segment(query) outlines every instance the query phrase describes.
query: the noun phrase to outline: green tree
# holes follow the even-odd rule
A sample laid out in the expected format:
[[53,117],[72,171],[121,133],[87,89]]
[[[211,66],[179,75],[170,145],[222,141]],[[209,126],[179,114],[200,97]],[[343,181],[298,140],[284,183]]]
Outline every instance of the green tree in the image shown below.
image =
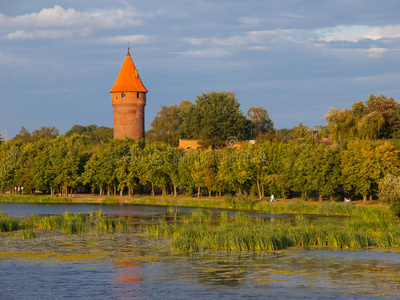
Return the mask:
[[381,112],[374,111],[370,113],[365,115],[358,121],[357,126],[357,136],[361,138],[374,139],[378,137],[385,124],[385,120]]
[[273,131],[273,123],[266,109],[260,106],[261,107],[250,107],[247,113],[247,117],[250,119],[251,123],[251,137],[256,137],[261,133],[265,134],[269,131]]
[[386,174],[391,173],[398,177],[400,170],[399,152],[390,141],[384,140],[376,141],[356,139],[348,142],[347,149],[342,151],[342,162],[341,166],[342,172],[342,180],[345,190],[354,192],[363,196],[363,201],[366,202],[368,194],[372,195],[373,192],[377,190],[378,183]]
[[239,140],[244,138],[248,134],[247,121],[240,109],[238,100],[233,92],[212,92],[200,94],[196,98],[194,108],[187,109],[186,114],[183,115],[183,126],[186,132],[190,133],[190,138],[201,139],[202,145],[207,149],[210,145],[214,148],[222,146],[228,138],[234,137]]
[[385,121],[382,129],[379,135],[379,138],[390,138],[395,132],[397,128],[397,124],[398,120],[396,119],[395,115],[400,106],[400,104],[396,102],[393,98],[386,98],[383,94],[377,97],[372,93],[369,98],[366,102],[366,107],[365,111],[367,115],[368,114],[373,112],[377,112],[381,113]]
[[15,179],[15,175],[17,171],[18,167],[18,158],[20,154],[20,144],[16,143],[11,144],[7,143],[7,149],[3,152],[2,157],[0,161],[0,189],[3,194],[6,188],[10,188],[11,192],[13,192],[13,187],[17,184]]
[[322,201],[322,197],[328,195],[330,196],[331,200],[333,200],[334,195],[337,194],[340,184],[341,175],[340,168],[340,154],[339,147],[328,147],[322,144],[316,144],[310,149],[311,153],[311,158],[308,162],[308,174],[311,186],[311,189],[316,191],[319,195],[319,200]]
[[379,181],[379,199],[381,202],[390,204],[390,209],[396,216],[400,216],[400,178],[391,174],[387,174],[386,176]]
[[306,138],[310,138],[311,136],[310,128],[308,126],[304,126],[300,121],[299,125],[292,128],[290,134],[290,138],[293,140],[303,139]]
[[354,135],[355,119],[351,110],[331,108],[325,116],[325,120],[327,121],[329,130],[331,132],[331,136],[333,141],[339,143],[343,142],[346,139]]
[[181,129],[182,120],[181,115],[181,108],[191,104],[189,101],[183,101],[179,106],[177,105],[167,106],[161,105],[161,110],[157,114],[151,124],[151,129],[146,132],[146,139],[148,143],[157,142],[162,142],[174,146],[178,146],[179,139],[182,138]]
[[113,129],[108,127],[100,126],[102,127],[96,127],[98,126],[93,124],[91,125],[84,126],[80,125],[74,125],[70,130],[66,132],[65,136],[69,137],[73,135],[73,134],[77,134],[81,135],[88,136],[92,144],[98,144],[102,142],[108,142],[112,140],[113,138]]

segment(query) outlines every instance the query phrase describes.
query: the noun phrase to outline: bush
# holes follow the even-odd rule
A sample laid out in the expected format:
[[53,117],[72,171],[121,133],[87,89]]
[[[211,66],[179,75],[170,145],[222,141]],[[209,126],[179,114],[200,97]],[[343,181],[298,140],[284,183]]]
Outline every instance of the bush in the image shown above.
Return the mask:
[[390,204],[390,209],[396,216],[400,216],[400,178],[395,176],[391,174],[387,174],[384,178],[380,180],[379,185],[379,201]]

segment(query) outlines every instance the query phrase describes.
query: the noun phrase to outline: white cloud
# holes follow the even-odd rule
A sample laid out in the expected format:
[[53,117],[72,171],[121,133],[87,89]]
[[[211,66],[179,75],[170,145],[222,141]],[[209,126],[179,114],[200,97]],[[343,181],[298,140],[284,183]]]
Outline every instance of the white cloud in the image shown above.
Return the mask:
[[371,57],[381,57],[385,52],[389,51],[389,49],[383,48],[377,48],[373,47],[371,48],[363,50],[365,49],[361,50],[365,52]]
[[186,38],[185,40],[189,42],[190,44],[195,45],[200,45],[207,41],[209,39],[205,38]]
[[64,33],[64,38],[75,36],[87,36],[93,31],[105,28],[122,28],[139,25],[143,24],[131,10],[124,11],[120,9],[116,10],[86,12],[82,12],[71,8],[65,9],[60,6],[56,5],[52,8],[44,8],[37,13],[32,13],[14,17],[9,17],[0,13],[0,27],[3,31],[11,28],[12,32],[4,35],[3,38],[15,39],[16,38],[22,39],[47,38],[63,38],[59,35]]
[[271,38],[271,36],[285,36],[293,30],[264,30],[262,31],[250,31],[242,35],[236,35],[231,37],[225,38],[211,38],[211,42],[217,45],[222,46],[247,45],[245,44],[258,44],[268,42]]
[[357,42],[363,39],[379,40],[380,39],[387,38],[392,39],[396,38],[400,38],[400,25],[395,25],[391,26],[376,27],[360,26],[339,26],[332,28],[319,29],[313,32],[320,36],[320,40],[328,42],[337,41],[342,41]]
[[252,50],[259,51],[267,51],[271,49],[270,47],[264,46],[254,46],[249,48]]
[[74,36],[74,32],[73,31],[63,30],[37,30],[28,32],[23,30],[17,30],[17,31],[9,34],[4,37],[4,38],[11,39],[57,39],[70,38]]

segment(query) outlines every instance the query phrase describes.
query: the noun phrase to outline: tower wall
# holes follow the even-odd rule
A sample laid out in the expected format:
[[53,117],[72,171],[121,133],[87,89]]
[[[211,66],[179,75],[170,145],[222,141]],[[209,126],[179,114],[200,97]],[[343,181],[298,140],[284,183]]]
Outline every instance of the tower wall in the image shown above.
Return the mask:
[[139,137],[144,138],[144,108],[146,104],[146,93],[142,92],[111,92],[111,101],[113,108],[113,115],[114,137],[116,139],[118,138],[123,139],[125,135],[134,139],[135,140]]

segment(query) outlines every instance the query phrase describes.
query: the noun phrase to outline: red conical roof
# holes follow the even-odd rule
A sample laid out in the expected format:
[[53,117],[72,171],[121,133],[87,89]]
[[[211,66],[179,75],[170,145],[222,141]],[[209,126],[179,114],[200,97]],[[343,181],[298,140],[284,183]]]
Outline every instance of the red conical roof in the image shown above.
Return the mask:
[[124,61],[118,76],[113,87],[109,92],[149,92],[144,86],[140,78],[129,52],[129,47],[128,49],[128,53]]

